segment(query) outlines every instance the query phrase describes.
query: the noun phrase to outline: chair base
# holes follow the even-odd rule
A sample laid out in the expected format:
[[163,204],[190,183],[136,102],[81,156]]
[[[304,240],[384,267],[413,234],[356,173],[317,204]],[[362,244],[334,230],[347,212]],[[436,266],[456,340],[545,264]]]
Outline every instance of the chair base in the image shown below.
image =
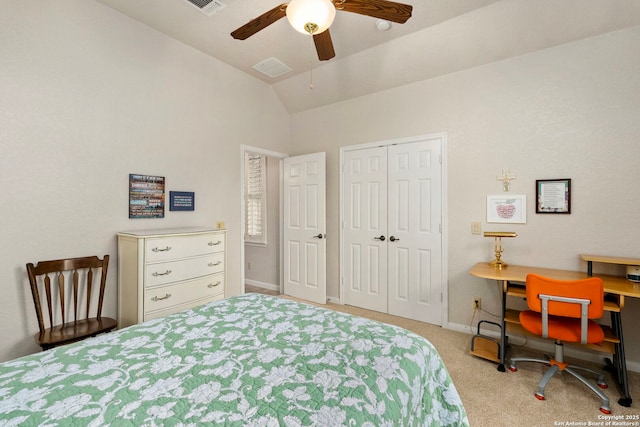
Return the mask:
[[[573,365],[569,365],[563,362],[563,358],[562,343],[556,342],[556,358],[541,359],[524,357],[517,357],[510,360],[509,370],[513,372],[517,371],[516,363],[521,362],[530,362],[541,363],[552,366],[546,372],[538,384],[535,396],[538,400],[545,400],[545,389],[547,384],[554,375],[559,372],[566,372],[580,381],[598,396],[601,400],[600,411],[605,414],[611,414],[610,403],[609,399],[598,387],[603,388],[607,388],[604,374],[595,371],[587,368]],[[590,382],[575,370],[581,370],[594,374],[597,378],[597,386]]]

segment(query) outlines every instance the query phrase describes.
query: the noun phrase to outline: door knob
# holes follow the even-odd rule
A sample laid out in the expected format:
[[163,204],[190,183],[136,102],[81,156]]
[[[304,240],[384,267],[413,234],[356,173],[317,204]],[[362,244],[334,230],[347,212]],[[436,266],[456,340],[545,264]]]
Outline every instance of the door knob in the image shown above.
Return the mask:
[[390,236],[389,240],[392,242],[397,241],[401,240],[400,239],[393,236]]
[[385,236],[383,235],[382,235],[378,237],[374,237],[374,239],[378,240],[383,241],[385,240]]
[[322,238],[324,237],[322,233],[318,233],[320,234],[313,236],[313,238],[323,239]]

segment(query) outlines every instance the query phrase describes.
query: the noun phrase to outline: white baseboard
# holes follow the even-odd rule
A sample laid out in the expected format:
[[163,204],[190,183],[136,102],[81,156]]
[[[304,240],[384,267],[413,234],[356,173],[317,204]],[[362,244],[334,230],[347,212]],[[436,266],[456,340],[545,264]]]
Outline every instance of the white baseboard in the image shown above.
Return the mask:
[[280,287],[278,285],[254,280],[246,279],[245,277],[245,283],[252,286],[258,287],[269,290],[278,292],[280,291]]
[[[245,278],[245,283],[249,285],[272,291],[281,292],[279,285],[248,279]],[[337,297],[327,296],[327,302],[338,304],[340,304],[340,299]]]
[[[516,335],[509,335],[509,342],[515,346],[522,345],[526,343],[526,347],[551,354],[554,352],[554,344],[549,341],[532,337],[524,337]],[[595,363],[602,363],[602,357],[607,353],[601,353],[594,351],[583,350],[566,346],[565,353],[568,356]],[[477,326],[470,327],[469,325],[456,324],[451,322],[445,327],[448,329],[473,335],[477,330]],[[640,363],[627,360],[627,371],[640,372]],[[483,329],[482,333],[491,337],[500,338],[500,332],[495,330]]]

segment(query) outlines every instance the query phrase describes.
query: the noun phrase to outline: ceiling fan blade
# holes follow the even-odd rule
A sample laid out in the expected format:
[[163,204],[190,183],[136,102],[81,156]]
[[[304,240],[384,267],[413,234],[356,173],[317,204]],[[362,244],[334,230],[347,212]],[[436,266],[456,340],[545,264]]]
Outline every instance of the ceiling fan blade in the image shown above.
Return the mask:
[[314,34],[313,38],[318,56],[319,60],[323,61],[328,60],[335,57],[335,53],[331,37],[328,29],[323,32],[318,34]]
[[287,4],[283,3],[254,19],[250,21],[246,24],[233,31],[231,34],[234,39],[244,40],[270,25],[282,18],[286,16],[286,8]]
[[399,23],[405,23],[412,15],[413,6],[386,0],[333,0],[336,9],[373,17]]

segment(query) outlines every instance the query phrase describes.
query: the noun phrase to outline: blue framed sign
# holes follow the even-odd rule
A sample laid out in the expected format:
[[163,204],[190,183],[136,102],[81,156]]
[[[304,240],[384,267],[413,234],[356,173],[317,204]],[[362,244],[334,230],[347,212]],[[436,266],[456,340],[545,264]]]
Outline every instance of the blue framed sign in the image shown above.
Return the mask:
[[195,211],[195,193],[193,192],[174,191],[170,191],[170,211]]

